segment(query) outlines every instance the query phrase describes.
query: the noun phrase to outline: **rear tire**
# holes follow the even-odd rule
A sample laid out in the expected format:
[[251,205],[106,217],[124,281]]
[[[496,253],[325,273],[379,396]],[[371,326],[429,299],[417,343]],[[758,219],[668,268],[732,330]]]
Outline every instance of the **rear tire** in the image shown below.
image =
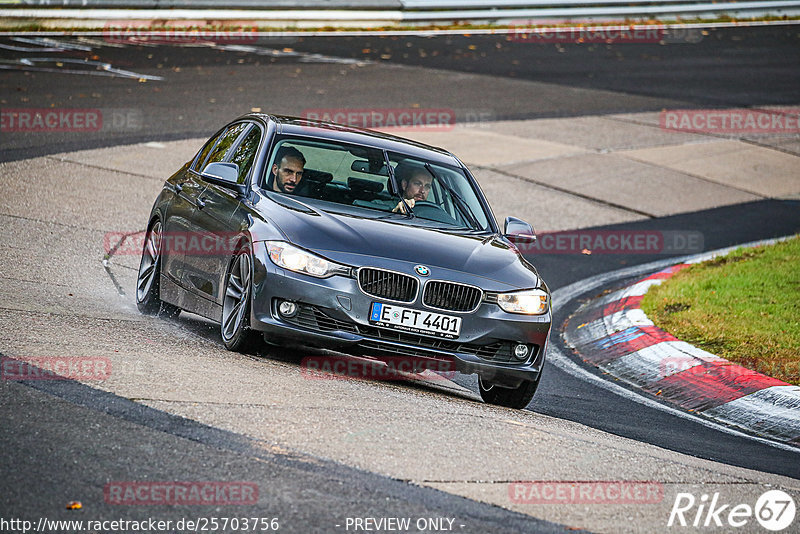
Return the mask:
[[250,352],[258,348],[261,342],[261,334],[250,329],[250,316],[252,292],[252,257],[249,249],[245,244],[233,255],[226,277],[223,301],[222,320],[220,327],[222,340],[228,350],[240,352]]
[[160,220],[156,220],[147,231],[137,279],[136,298],[137,307],[142,314],[171,318],[177,317],[181,310],[174,305],[164,302],[160,298],[161,241],[162,235],[162,226]]
[[523,409],[530,403],[538,387],[541,377],[541,371],[536,380],[531,381],[527,380],[523,382],[515,388],[505,388],[486,382],[479,376],[479,392],[482,399],[487,403],[517,409]]

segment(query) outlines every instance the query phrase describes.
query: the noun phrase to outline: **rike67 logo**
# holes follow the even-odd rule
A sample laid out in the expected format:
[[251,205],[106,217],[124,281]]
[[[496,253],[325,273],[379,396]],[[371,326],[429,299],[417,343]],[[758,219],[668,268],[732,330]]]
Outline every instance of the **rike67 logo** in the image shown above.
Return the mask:
[[781,490],[770,490],[759,496],[754,507],[744,503],[736,504],[724,503],[716,491],[713,495],[703,494],[698,500],[692,493],[677,493],[667,524],[668,527],[678,526],[739,528],[751,524],[753,517],[763,529],[775,532],[782,531],[793,525],[797,508],[792,497]]

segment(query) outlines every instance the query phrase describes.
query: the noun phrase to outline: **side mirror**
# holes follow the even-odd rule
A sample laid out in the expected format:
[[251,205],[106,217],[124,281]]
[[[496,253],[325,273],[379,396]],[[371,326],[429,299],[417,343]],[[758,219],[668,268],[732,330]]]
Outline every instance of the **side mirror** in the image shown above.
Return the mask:
[[200,175],[207,181],[238,192],[243,195],[246,189],[246,185],[237,183],[238,181],[239,168],[237,164],[226,162],[212,162],[207,165]]
[[537,239],[534,229],[529,223],[514,217],[506,217],[504,225],[504,236],[512,242],[515,243],[529,243],[533,242]]
[[238,180],[238,165],[234,163],[220,162],[212,162],[207,165],[202,173],[204,177],[212,177],[220,179],[226,182],[231,182],[236,183]]

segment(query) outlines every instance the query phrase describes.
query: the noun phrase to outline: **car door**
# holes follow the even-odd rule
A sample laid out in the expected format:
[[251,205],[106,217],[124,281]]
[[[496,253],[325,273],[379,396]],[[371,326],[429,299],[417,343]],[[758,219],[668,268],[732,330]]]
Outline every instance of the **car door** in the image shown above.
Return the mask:
[[192,226],[192,220],[196,207],[196,200],[206,185],[192,170],[201,167],[226,133],[227,129],[223,129],[207,141],[188,168],[182,169],[177,175],[168,181],[173,185],[174,197],[168,206],[164,215],[164,228],[162,240],[162,273],[174,281],[182,284],[185,268],[185,257],[186,245]]
[[[240,198],[234,190],[204,180],[201,174],[195,174],[204,186],[195,203],[196,207],[192,219],[192,231],[197,237],[187,249],[185,258],[186,268],[182,284],[208,302],[198,302],[201,308],[198,313],[216,319],[222,302],[223,279],[241,228],[232,218],[240,203]],[[246,122],[233,124],[204,164],[206,166],[213,162],[226,162],[235,163],[239,166],[238,184],[247,183],[255,156],[263,135],[262,129],[256,124]]]

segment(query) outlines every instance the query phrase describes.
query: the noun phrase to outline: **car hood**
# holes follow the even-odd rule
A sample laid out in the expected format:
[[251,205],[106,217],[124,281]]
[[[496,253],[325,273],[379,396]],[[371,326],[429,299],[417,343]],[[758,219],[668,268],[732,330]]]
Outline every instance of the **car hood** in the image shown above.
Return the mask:
[[500,290],[537,287],[539,283],[538,274],[533,266],[523,258],[516,249],[500,236],[491,234],[473,235],[408,225],[396,220],[379,220],[312,209],[292,208],[293,202],[272,204],[275,208],[268,215],[290,242],[338,262],[356,266],[368,265],[388,267],[386,261],[425,265],[431,269],[431,278],[444,275],[436,272],[437,268],[455,271],[501,282]]

